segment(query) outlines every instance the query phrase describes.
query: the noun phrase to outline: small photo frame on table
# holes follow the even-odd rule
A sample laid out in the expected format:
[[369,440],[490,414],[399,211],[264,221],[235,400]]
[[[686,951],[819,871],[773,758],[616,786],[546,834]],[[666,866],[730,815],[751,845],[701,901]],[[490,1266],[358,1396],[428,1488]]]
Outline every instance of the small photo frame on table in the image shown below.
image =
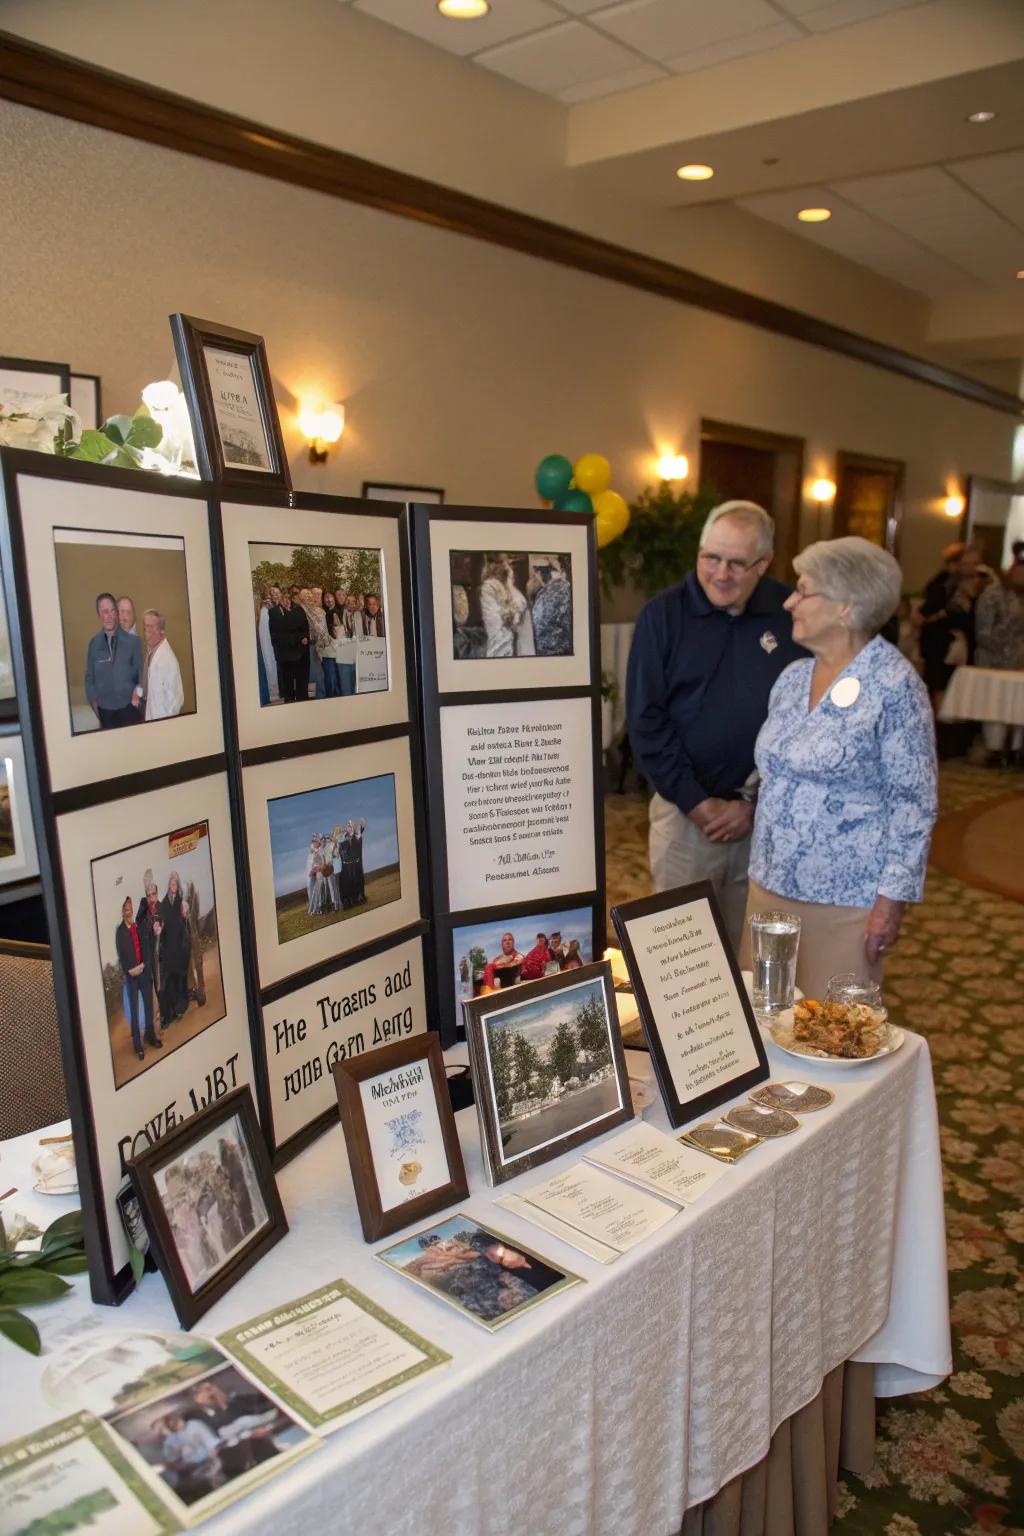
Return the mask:
[[9,411],[20,412],[42,399],[48,399],[61,394],[69,397],[71,389],[69,364],[20,358],[0,357],[0,405]]
[[600,962],[465,1002],[466,1033],[488,1183],[496,1185],[543,1164],[634,1118],[609,963]]
[[392,483],[363,481],[361,495],[365,499],[391,501],[407,504],[443,504],[445,500],[445,492],[441,488]]
[[290,491],[290,475],[263,337],[248,332],[176,312],[170,319],[175,349],[190,416],[201,477],[221,486],[273,486]]
[[712,883],[703,881],[611,908],[611,915],[633,986],[644,1032],[671,1125],[678,1127],[707,1114],[767,1079],[770,1074],[763,1039],[726,932]]
[[367,1241],[377,1240],[468,1197],[468,1185],[449,1095],[439,1035],[432,1031],[335,1064],[334,1075],[340,1112],[363,1233]]
[[288,1226],[248,1086],[228,1093],[168,1132],[159,1142],[129,1162],[129,1171],[156,1259],[182,1326],[188,1329],[287,1233]]
[[30,808],[24,749],[20,734],[0,735],[0,887],[5,888],[33,879],[38,875],[39,866]]

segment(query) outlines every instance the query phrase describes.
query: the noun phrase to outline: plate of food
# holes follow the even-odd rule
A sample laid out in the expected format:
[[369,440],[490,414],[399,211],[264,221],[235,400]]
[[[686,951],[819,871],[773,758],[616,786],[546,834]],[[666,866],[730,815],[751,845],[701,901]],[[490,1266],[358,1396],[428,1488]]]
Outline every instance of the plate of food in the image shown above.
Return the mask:
[[902,1029],[889,1023],[886,1012],[860,1003],[851,1004],[803,998],[769,1027],[768,1033],[773,1042],[789,1055],[823,1061],[842,1066],[853,1066],[891,1054],[902,1046],[905,1036]]

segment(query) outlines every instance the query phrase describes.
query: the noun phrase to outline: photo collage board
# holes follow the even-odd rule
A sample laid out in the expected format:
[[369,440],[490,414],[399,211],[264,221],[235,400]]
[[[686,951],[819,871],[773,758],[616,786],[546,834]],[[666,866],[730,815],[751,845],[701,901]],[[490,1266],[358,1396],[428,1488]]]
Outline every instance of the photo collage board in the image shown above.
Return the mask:
[[604,843],[600,785],[600,670],[596,604],[596,550],[592,517],[541,510],[532,512],[422,505],[413,508],[434,946],[442,1040],[450,1045],[464,1029],[463,1005],[516,985],[573,972],[601,959],[605,938]]
[[115,1304],[131,1289],[131,1244],[125,1215],[128,1163],[234,1089],[251,1088],[275,1167],[338,1117],[333,1063],[427,1029],[427,904],[405,535],[403,507],[170,479],[3,449],[0,549],[18,735],[0,740],[0,880],[8,807],[16,857],[41,869],[93,1298]]

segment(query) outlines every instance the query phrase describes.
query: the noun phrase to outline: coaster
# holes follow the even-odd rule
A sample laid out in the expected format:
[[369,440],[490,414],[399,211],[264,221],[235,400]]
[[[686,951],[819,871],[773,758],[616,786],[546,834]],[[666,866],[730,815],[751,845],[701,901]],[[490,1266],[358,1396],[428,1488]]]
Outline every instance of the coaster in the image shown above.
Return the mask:
[[754,1147],[761,1144],[763,1137],[736,1129],[723,1120],[704,1122],[677,1139],[682,1142],[692,1146],[724,1162],[731,1163],[736,1161]]
[[834,1100],[834,1094],[826,1088],[798,1081],[783,1083],[768,1083],[748,1096],[754,1102],[769,1108],[787,1110],[794,1114],[808,1113],[828,1107]]
[[733,1107],[724,1117],[729,1124],[747,1133],[767,1138],[774,1138],[790,1134],[799,1129],[799,1122],[793,1114],[778,1108],[751,1104]]

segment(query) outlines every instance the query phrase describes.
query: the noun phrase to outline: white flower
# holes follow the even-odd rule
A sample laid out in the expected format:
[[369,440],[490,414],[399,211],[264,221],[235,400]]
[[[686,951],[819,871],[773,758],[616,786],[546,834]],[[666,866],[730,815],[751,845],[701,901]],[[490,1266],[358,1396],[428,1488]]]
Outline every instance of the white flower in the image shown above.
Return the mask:
[[55,436],[69,423],[72,437],[76,440],[81,436],[81,419],[70,407],[65,396],[60,394],[39,400],[22,403],[6,403],[0,400],[0,445],[23,448],[53,454]]

